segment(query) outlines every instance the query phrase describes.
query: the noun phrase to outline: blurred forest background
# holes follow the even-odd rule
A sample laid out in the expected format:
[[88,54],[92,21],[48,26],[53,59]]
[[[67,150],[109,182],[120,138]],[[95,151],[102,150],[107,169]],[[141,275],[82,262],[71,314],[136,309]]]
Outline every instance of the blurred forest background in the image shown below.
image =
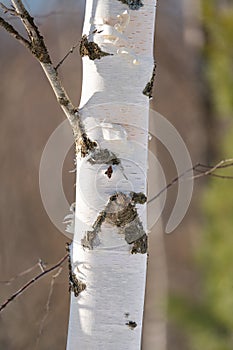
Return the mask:
[[[51,223],[43,207],[40,196],[38,173],[41,155],[49,136],[64,119],[63,113],[59,108],[39,65],[30,54],[6,33],[0,29],[0,104],[1,108],[0,119],[1,194],[0,199],[0,281],[5,281],[35,265],[34,270],[9,284],[1,283],[0,304],[39,270],[37,263],[40,258],[50,266],[64,255],[66,239]],[[186,143],[194,164],[200,162],[212,164],[224,158],[233,157],[233,0],[164,0],[158,2],[155,48],[157,67],[153,104],[153,108],[172,122]],[[167,350],[231,350],[233,346],[233,181],[212,178],[205,178],[196,182],[191,206],[181,225],[170,235],[163,235],[163,247],[166,258],[166,265],[160,267],[168,272]],[[56,279],[47,314],[46,305],[51,287],[51,274],[36,283],[0,314],[0,349],[7,350],[52,349],[65,350],[69,309],[68,272],[66,266]],[[60,0],[34,2],[27,0],[26,4],[36,19],[45,38],[53,60],[56,64],[81,37],[85,0]],[[155,239],[152,233],[151,239],[143,350],[154,350],[157,317],[155,296],[161,278],[156,269],[159,259],[154,246]],[[81,60],[77,49],[65,62],[60,71],[65,86],[74,102],[79,105],[82,78],[81,69]],[[63,171],[63,184],[69,203],[74,201],[74,174],[69,172],[73,167],[74,154],[72,149],[65,160]],[[169,182],[176,174],[172,159],[162,145],[157,144],[158,158]],[[166,223],[176,198],[177,189],[174,185],[168,193],[163,219]],[[18,21],[11,17],[11,23]]]

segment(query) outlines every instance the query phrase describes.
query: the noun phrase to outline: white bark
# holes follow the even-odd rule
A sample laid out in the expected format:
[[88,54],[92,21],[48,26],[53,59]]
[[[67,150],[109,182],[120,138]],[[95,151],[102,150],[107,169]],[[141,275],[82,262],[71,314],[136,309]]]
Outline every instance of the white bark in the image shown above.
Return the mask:
[[[92,226],[101,211],[103,211],[111,195],[122,192],[128,195],[132,191],[146,193],[147,154],[149,107],[149,100],[142,92],[151,77],[154,63],[153,56],[153,45],[155,14],[155,0],[144,0],[144,6],[137,10],[131,10],[119,0],[87,0],[83,34],[89,35],[96,29],[103,32],[88,36],[89,41],[93,40],[106,52],[114,54],[92,61],[86,55],[83,59],[83,81],[81,105],[81,116],[87,128],[88,136],[97,141],[98,145],[115,153],[123,166],[113,165],[113,173],[110,180],[105,173],[109,166],[105,164],[90,164],[87,158],[77,158],[76,203],[75,232],[72,258],[74,270],[78,279],[87,285],[77,298],[72,292],[67,350],[81,349],[130,350],[140,349],[145,289],[147,254],[131,254],[132,245],[128,244],[116,226],[104,222],[92,251],[83,247],[81,242],[87,230],[92,230]],[[145,232],[147,232],[146,205],[137,205],[137,210]],[[133,329],[126,324],[131,321],[136,323]]]

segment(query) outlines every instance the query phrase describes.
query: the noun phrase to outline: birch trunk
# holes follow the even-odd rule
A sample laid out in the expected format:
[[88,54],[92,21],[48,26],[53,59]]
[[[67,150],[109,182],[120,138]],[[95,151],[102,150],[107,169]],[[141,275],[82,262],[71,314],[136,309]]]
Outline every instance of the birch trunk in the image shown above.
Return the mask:
[[[111,54],[92,61],[88,56],[83,56],[83,73],[82,96],[80,106],[80,113],[89,137],[97,142],[98,146],[115,154],[121,163],[109,165],[101,161],[91,161],[90,156],[83,158],[77,157],[75,232],[72,250],[72,265],[77,278],[86,288],[76,298],[72,292],[67,350],[81,349],[130,350],[140,349],[142,328],[146,274],[147,254],[138,253],[132,254],[133,243],[127,242],[119,227],[105,220],[94,239],[92,249],[83,247],[83,240],[87,232],[92,232],[94,223],[101,213],[106,210],[106,205],[113,194],[121,194],[129,204],[133,192],[146,194],[147,180],[147,165],[149,98],[143,94],[143,90],[150,79],[154,67],[153,48],[155,13],[155,0],[144,0],[142,8],[132,9],[141,1],[99,0],[87,0],[83,33],[88,36],[88,40],[97,43],[103,52]],[[139,225],[143,231],[147,233],[147,217],[146,204],[136,204],[136,232]]]

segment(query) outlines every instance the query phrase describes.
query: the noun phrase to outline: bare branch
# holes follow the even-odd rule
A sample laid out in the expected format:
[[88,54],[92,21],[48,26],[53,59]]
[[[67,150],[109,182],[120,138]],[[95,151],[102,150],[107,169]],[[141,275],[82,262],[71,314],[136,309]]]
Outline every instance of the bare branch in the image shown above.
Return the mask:
[[[233,159],[227,159],[229,160],[225,160],[223,165],[219,165],[218,168],[219,169],[227,168],[233,166]],[[199,162],[199,166],[203,168],[210,169],[211,169],[215,166],[211,165],[207,165],[200,163]],[[228,164],[225,164],[226,163]]]
[[16,9],[10,8],[9,8],[2,3],[0,3],[0,7],[3,9],[4,13],[9,13],[13,16],[18,16],[18,13],[14,10]]
[[[227,163],[232,162],[232,159],[228,159],[226,160],[222,160],[214,166],[208,170],[207,170],[202,173],[198,175],[196,175],[192,178],[196,178],[195,179],[199,177],[210,175],[216,170],[220,168],[222,166]],[[197,166],[196,168],[198,168]]]
[[2,27],[11,35],[27,48],[30,50],[31,50],[31,45],[29,41],[24,38],[24,37],[19,34],[15,28],[1,17],[0,18],[0,26]]
[[51,272],[62,265],[67,258],[68,260],[69,254],[66,254],[63,258],[59,260],[56,264],[37,275],[29,281],[13,294],[1,305],[0,306],[0,312],[10,303],[17,297],[20,295],[34,283],[38,280],[45,276],[47,274]]
[[210,176],[223,179],[233,179],[233,176],[225,175],[218,174],[212,173],[205,174],[207,173],[203,171],[198,169],[195,169],[196,173],[197,172],[201,174],[193,176],[193,179],[196,179],[203,176]]
[[[220,162],[213,166],[206,165],[199,163],[195,164],[192,168],[188,169],[175,178],[168,184],[163,188],[153,197],[147,202],[148,204],[152,202],[156,199],[164,192],[173,185],[178,182],[179,179],[183,178],[186,174],[191,172],[194,171],[198,172],[199,174],[193,176],[185,179],[185,180],[189,180],[196,179],[206,176],[212,176],[223,179],[233,179],[233,176],[230,176],[218,174],[214,174],[214,173],[217,169],[221,169],[231,167],[233,166],[233,160],[231,157],[230,159],[222,160]],[[200,167],[204,168],[209,170],[207,170],[199,169]]]
[[180,178],[184,177],[187,173],[192,172],[195,168],[195,167],[199,165],[200,164],[197,164],[193,167],[188,169],[182,173],[178,176],[176,177],[168,184],[163,188],[153,197],[149,200],[147,201],[148,205],[150,203],[156,199],[164,192],[176,183]]
[[34,20],[24,6],[22,0],[10,0],[14,6],[14,11],[20,18],[27,32],[29,39],[29,41],[22,37],[16,30],[16,29],[2,18],[0,18],[0,26],[1,26],[12,35],[22,44],[29,49],[33,56],[35,56],[40,63],[51,86],[54,92],[58,102],[70,123],[73,130],[77,152],[81,152],[81,156],[85,157],[89,152],[94,150],[97,146],[96,142],[90,140],[86,133],[85,128],[78,111],[74,106],[71,101],[61,83],[56,70],[53,65],[49,54],[43,38]]
[[27,32],[29,39],[31,43],[31,53],[42,63],[52,63],[43,38],[38,28],[34,22],[34,20],[24,6],[21,0],[12,0],[12,4],[13,4],[17,13],[21,19],[22,22]]

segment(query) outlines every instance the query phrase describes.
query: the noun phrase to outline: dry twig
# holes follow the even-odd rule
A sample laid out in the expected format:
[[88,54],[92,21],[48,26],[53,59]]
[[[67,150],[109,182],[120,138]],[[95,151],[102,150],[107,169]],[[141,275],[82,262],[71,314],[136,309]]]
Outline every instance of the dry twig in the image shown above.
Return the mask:
[[[233,176],[228,176],[214,173],[216,170],[231,167],[233,166],[233,159],[225,159],[227,160],[222,160],[214,166],[206,165],[199,163],[195,164],[192,168],[188,169],[175,178],[163,188],[153,197],[147,202],[148,204],[152,202],[156,199],[164,192],[176,183],[182,178],[189,173],[194,171],[200,173],[190,177],[186,177],[185,180],[189,180],[196,179],[206,176],[211,176],[223,179],[233,179]],[[204,169],[199,169],[202,168]]]
[[13,294],[0,306],[0,312],[11,302],[17,297],[20,295],[34,283],[38,280],[54,270],[61,266],[64,262],[69,256],[69,254],[66,254],[63,258],[59,260],[56,264],[37,275],[29,281]]

